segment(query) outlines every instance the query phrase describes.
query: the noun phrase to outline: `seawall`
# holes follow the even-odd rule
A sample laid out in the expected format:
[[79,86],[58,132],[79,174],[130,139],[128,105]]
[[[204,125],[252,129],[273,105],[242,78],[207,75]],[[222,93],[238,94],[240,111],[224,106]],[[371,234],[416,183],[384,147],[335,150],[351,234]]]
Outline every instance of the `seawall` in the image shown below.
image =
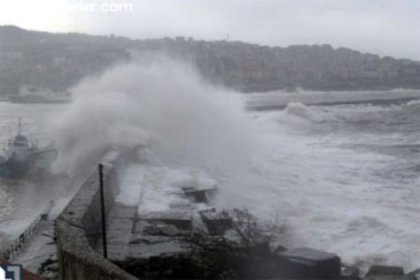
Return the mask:
[[[59,278],[65,280],[71,279],[86,280],[137,279],[103,257],[101,252],[94,249],[101,240],[101,218],[99,176],[98,171],[94,170],[68,205],[56,220],[55,225],[55,232],[60,272]],[[118,171],[123,163],[118,152],[112,150],[100,161],[104,166],[103,172],[106,215],[112,207],[116,195],[118,191]]]

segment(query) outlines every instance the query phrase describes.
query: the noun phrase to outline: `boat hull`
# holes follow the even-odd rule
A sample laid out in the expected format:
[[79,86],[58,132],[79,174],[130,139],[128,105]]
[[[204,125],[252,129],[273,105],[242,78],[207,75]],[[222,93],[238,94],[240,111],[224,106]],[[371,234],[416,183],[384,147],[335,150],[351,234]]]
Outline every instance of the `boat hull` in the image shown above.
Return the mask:
[[0,164],[0,177],[14,179],[18,179],[22,178],[26,176],[33,166],[35,161],[31,160],[21,161],[12,160],[8,160]]

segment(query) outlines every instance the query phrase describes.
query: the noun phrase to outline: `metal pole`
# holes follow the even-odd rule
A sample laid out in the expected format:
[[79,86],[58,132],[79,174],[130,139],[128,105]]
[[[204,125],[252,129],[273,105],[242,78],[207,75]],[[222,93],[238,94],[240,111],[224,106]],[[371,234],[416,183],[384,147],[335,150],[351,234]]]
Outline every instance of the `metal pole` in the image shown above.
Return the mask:
[[101,208],[101,215],[102,231],[103,251],[103,257],[107,259],[107,245],[106,226],[105,206],[104,190],[103,175],[103,165],[99,163],[99,178],[100,188]]

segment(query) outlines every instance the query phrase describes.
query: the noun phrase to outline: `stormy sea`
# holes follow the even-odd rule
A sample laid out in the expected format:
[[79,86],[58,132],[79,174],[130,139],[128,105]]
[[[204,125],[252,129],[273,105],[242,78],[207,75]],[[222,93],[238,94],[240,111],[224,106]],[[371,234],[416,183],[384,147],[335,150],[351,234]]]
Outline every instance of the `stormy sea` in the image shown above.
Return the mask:
[[[98,122],[105,117],[106,127],[118,126],[118,135],[125,141],[131,141],[130,124],[143,129],[135,134],[142,138],[143,156],[146,160],[127,172],[126,185],[119,198],[123,202],[133,199],[133,181],[144,184],[166,175],[171,178],[169,170],[186,173],[203,172],[218,183],[220,191],[217,203],[223,206],[245,207],[261,218],[275,219],[286,227],[279,242],[289,247],[308,246],[336,253],[342,257],[343,262],[364,267],[372,263],[379,264],[400,265],[412,270],[420,261],[420,253],[414,245],[420,243],[420,113],[420,102],[415,100],[399,104],[349,104],[329,106],[307,106],[298,102],[287,102],[285,108],[266,111],[246,110],[237,113],[238,106],[234,105],[234,113],[229,112],[231,105],[206,99],[200,102],[214,109],[197,112],[197,99],[191,105],[187,95],[181,97],[184,116],[165,103],[151,108],[159,108],[174,113],[167,115],[176,123],[170,124],[156,119],[159,115],[147,110],[153,102],[151,98],[140,99],[148,107],[140,113],[147,122],[136,123],[137,115],[113,114],[123,120],[125,128],[104,115],[110,112],[104,100],[97,106],[102,118],[92,118]],[[53,192],[54,186],[47,187],[27,182],[13,182],[2,180],[0,186],[0,239],[4,242],[20,232],[48,199],[59,200],[64,191]],[[0,106],[0,134],[3,141],[14,135],[18,116],[23,117],[25,134],[48,134],[51,117],[66,111],[63,123],[75,122],[87,109],[75,109],[74,104],[59,105],[17,104],[2,102]],[[182,165],[173,159],[190,150],[202,150],[209,144],[210,155],[194,153],[194,160]],[[238,96],[240,106],[249,101],[257,102],[265,94],[250,94]],[[163,192],[161,197],[151,197],[147,207],[163,207],[165,200]],[[110,95],[113,108],[125,108],[126,102],[119,96]],[[243,158],[244,166],[230,169],[221,162]],[[214,134],[233,134],[226,144],[223,138],[208,139],[207,130]],[[98,132],[83,126],[83,139],[79,143],[90,141],[86,135]],[[163,144],[153,154],[146,147],[160,140]],[[210,157],[211,164],[204,166],[190,164]],[[183,151],[184,137],[173,136],[181,134],[193,139]],[[227,148],[234,154],[235,146],[239,155],[219,153],[215,150]],[[405,90],[381,92],[385,95],[405,94]],[[317,92],[312,98],[324,98],[332,93]],[[367,92],[347,92],[349,96],[375,94]],[[168,142],[178,147],[174,150],[167,148]],[[224,117],[235,120],[220,124]],[[69,129],[59,135],[69,137]],[[64,163],[67,171],[73,167]],[[181,127],[181,123],[188,123],[187,127]],[[139,171],[144,175],[140,180]],[[85,105],[90,101],[83,99]],[[113,138],[114,142],[122,140]]]

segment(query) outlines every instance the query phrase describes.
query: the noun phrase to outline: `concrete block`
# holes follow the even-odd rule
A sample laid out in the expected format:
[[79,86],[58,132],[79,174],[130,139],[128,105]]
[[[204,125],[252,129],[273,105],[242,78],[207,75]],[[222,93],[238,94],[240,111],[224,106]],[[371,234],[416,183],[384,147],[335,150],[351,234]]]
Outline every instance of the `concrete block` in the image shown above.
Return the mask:
[[190,211],[163,211],[161,212],[151,212],[141,216],[140,219],[149,222],[153,223],[160,222],[167,224],[173,225],[182,230],[192,230],[192,212]]
[[176,226],[168,224],[156,224],[154,225],[150,225],[146,227],[143,231],[144,236],[145,235],[150,235],[167,236],[171,237],[185,235],[186,232],[184,231],[179,230]]
[[183,190],[186,196],[196,203],[209,203],[213,197],[214,193],[218,190],[217,189],[214,185],[214,187],[184,187]]
[[285,276],[306,279],[337,279],[340,277],[341,269],[341,260],[337,255],[308,248],[297,248],[278,253],[277,256],[279,257],[277,260],[279,269],[277,273],[280,276]]
[[173,202],[172,201],[169,205],[169,207],[175,211],[191,211],[193,210],[193,206],[191,202],[187,199],[182,199],[184,200],[180,200]]
[[214,210],[207,210],[203,211],[200,211],[199,213],[210,234],[223,235],[227,230],[232,229],[232,225],[233,223],[231,217],[230,217],[222,212],[218,212]]
[[129,249],[129,257],[137,259],[147,259],[153,257],[158,257],[163,255],[172,254],[178,254],[187,252],[186,248],[181,241],[176,240],[172,239],[162,239],[160,240],[147,237],[142,239],[144,240],[134,243],[130,244]]
[[402,267],[391,266],[373,265],[369,270],[365,277],[366,280],[394,280],[405,279],[405,277],[404,272]]

